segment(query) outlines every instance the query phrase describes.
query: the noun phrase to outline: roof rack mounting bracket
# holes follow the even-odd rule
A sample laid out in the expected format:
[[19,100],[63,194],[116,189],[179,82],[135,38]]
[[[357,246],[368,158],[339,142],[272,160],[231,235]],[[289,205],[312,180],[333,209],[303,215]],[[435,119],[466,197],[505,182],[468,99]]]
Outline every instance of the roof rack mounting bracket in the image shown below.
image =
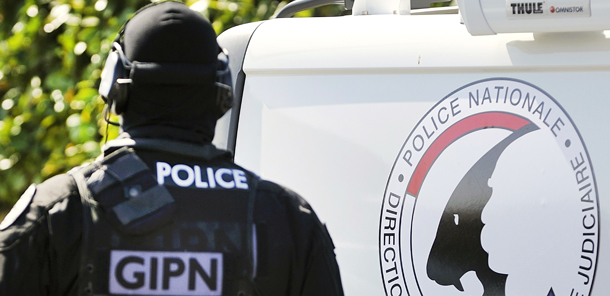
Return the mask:
[[354,3],[354,0],[297,0],[287,4],[283,7],[273,16],[270,18],[288,18],[299,12],[323,6],[334,4],[344,4],[346,10],[351,9]]

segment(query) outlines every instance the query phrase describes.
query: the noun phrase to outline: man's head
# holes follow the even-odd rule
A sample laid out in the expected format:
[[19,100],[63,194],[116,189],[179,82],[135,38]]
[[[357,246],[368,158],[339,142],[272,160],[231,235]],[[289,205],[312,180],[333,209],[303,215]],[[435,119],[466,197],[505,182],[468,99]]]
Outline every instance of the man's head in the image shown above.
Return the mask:
[[103,88],[120,89],[120,92],[105,96],[122,116],[122,129],[137,136],[152,137],[178,137],[182,140],[197,142],[208,142],[212,140],[216,121],[230,106],[230,90],[218,87],[218,76],[223,76],[221,80],[229,80],[227,61],[219,59],[220,49],[216,41],[216,34],[211,25],[202,15],[189,9],[186,5],[175,2],[162,2],[145,8],[138,12],[125,26],[113,48],[113,54],[119,61],[113,64],[109,59],[106,63],[105,72],[111,72],[108,65],[118,65],[120,69],[125,68],[124,75],[116,74],[107,78],[108,74],[103,75],[99,92],[104,96]]

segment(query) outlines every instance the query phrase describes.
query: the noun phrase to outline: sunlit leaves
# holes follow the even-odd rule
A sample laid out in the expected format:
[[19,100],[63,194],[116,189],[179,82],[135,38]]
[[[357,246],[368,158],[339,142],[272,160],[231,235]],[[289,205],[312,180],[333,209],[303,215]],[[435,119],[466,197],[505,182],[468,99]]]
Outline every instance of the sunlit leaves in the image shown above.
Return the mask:
[[5,205],[14,202],[30,182],[37,182],[98,156],[104,129],[99,128],[102,122],[100,114],[103,106],[98,100],[97,87],[105,54],[102,44],[109,44],[124,21],[139,7],[146,5],[149,1],[121,1],[112,5],[105,1],[66,0],[46,1],[27,0],[20,3],[16,1],[1,1],[0,15],[4,19],[0,26],[0,114],[0,199]]

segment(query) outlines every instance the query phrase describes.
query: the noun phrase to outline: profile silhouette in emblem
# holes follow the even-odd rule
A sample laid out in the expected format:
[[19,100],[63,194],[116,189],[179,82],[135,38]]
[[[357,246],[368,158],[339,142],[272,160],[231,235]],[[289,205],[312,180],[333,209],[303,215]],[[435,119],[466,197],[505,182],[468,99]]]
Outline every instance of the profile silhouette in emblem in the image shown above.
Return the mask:
[[488,181],[492,176],[499,158],[507,147],[516,140],[528,133],[539,129],[535,124],[530,123],[514,131],[482,156],[467,172],[454,190],[442,214],[434,241],[429,254],[426,268],[428,277],[437,283],[446,286],[452,285],[460,291],[465,291],[460,280],[463,275],[470,271],[474,271],[484,290],[483,296],[504,296],[507,274],[498,273],[491,269],[488,261],[489,255],[483,248],[481,241],[481,233],[484,226],[481,217],[483,210],[492,196],[493,189],[488,185]]

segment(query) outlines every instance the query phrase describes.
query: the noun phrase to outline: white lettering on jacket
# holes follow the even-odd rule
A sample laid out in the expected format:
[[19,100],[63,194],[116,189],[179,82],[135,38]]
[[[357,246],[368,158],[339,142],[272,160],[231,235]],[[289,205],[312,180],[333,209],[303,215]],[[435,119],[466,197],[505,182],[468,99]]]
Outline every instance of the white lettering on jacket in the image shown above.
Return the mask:
[[194,185],[197,188],[214,188],[219,187],[227,189],[237,188],[238,189],[249,189],[245,172],[239,169],[219,168],[208,167],[203,169],[197,165],[191,166],[183,164],[177,164],[173,166],[164,162],[156,162],[156,168],[157,182],[161,185],[166,184],[166,180],[171,180],[176,186],[183,187],[190,187]]

